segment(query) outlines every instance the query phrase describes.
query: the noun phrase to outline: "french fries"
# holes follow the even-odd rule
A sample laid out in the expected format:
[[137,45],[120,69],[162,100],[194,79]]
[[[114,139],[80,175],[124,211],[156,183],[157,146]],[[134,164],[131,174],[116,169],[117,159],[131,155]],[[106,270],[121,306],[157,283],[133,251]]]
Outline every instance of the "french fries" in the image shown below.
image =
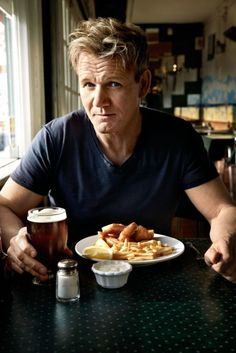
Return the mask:
[[[163,243],[159,240],[153,239],[155,231],[147,229],[142,226],[138,226],[133,222],[127,226],[120,224],[108,225],[103,227],[98,233],[99,238],[93,245],[84,249],[83,255],[89,258],[93,257],[94,253],[96,253],[96,258],[103,259],[109,259],[135,261],[151,260],[163,256],[173,254],[173,248]],[[90,247],[93,251],[89,251]]]
[[112,249],[113,251],[113,259],[119,259],[132,261],[136,261],[151,260],[161,256],[168,255],[172,253],[173,251],[172,247],[166,245],[162,243],[158,240],[153,239],[146,241],[145,240],[138,242],[130,242],[126,240],[117,244],[113,245]]

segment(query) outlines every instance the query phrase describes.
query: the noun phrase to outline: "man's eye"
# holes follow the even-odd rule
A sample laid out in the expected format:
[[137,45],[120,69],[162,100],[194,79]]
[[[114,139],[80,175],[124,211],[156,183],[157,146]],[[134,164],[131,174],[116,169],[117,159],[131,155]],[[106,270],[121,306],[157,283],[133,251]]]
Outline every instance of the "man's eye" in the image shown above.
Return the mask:
[[83,84],[83,87],[92,88],[95,86],[94,84],[90,82],[87,82]]
[[112,81],[112,82],[109,83],[110,87],[119,87],[122,85],[120,83]]

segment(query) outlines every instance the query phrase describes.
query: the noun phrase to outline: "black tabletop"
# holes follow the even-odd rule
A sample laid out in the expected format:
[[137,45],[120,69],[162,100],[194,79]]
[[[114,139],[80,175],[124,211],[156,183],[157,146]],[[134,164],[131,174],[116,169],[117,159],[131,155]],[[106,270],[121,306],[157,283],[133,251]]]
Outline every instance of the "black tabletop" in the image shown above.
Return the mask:
[[[151,266],[139,267],[134,267],[129,277],[128,283],[122,288],[109,290],[98,286],[91,270],[92,261],[79,259],[80,283],[81,297],[78,302],[69,304],[57,303],[55,296],[55,286],[33,286],[29,278],[21,277],[15,277],[10,280],[1,279],[0,313],[0,351],[8,353],[21,353],[56,352],[81,353],[85,352],[98,353],[120,353],[130,352],[139,353],[162,352],[178,353],[221,352],[236,352],[236,285],[228,282],[205,265],[203,261],[196,260],[196,253],[187,246],[185,252],[178,258]],[[209,246],[209,239],[192,239],[193,243],[203,251]]]

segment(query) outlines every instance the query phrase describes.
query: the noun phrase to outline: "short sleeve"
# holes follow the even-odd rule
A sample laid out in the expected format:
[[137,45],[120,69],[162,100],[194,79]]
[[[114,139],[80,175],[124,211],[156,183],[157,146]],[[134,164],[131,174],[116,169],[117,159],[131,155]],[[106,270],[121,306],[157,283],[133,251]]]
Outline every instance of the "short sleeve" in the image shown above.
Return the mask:
[[19,184],[24,187],[34,192],[39,194],[46,195],[50,189],[55,171],[59,154],[55,147],[49,130],[45,125],[38,133],[33,140],[32,143],[24,157],[22,158],[21,162],[14,172],[11,175],[12,179]]

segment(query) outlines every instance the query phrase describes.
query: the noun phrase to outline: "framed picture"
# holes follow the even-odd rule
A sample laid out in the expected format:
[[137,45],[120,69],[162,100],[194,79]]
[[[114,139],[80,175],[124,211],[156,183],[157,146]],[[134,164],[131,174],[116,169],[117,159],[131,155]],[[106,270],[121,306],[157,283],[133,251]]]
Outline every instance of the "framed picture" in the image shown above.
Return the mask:
[[204,46],[204,38],[202,37],[196,37],[195,40],[195,50],[203,50]]

